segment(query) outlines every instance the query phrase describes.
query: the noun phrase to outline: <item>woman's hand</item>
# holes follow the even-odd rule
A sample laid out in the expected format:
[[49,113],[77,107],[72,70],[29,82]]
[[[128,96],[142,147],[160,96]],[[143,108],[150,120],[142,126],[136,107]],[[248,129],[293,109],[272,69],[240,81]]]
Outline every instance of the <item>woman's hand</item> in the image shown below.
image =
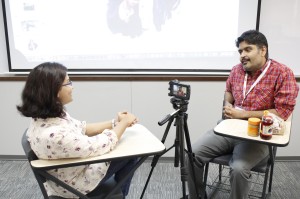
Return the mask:
[[120,138],[128,126],[129,127],[130,127],[138,122],[138,120],[136,116],[131,113],[125,111],[123,112],[119,112],[117,115],[117,119],[118,123],[116,125],[113,129],[117,135],[118,137],[119,140]]
[[133,114],[126,111],[122,112],[119,112],[118,115],[118,122],[125,122],[127,123],[127,127],[129,127],[137,123],[138,122],[138,118],[134,115]]

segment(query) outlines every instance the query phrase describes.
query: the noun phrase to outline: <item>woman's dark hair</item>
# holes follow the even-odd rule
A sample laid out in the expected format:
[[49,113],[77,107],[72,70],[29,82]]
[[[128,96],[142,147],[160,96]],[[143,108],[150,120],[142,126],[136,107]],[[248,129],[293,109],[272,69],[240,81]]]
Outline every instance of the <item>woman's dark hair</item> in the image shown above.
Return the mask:
[[236,43],[236,47],[238,48],[240,43],[244,41],[248,43],[249,44],[255,45],[259,48],[263,48],[261,47],[265,46],[267,50],[267,52],[265,56],[267,60],[269,56],[268,43],[266,37],[260,32],[256,30],[250,30],[245,32],[241,35],[241,36],[237,38]]
[[63,105],[58,98],[58,93],[63,83],[67,73],[67,68],[61,64],[54,62],[46,62],[39,65],[32,69],[28,77],[24,88],[22,94],[22,105],[17,106],[18,111],[23,115],[27,117],[38,118],[42,118],[61,117],[65,116],[65,113]]

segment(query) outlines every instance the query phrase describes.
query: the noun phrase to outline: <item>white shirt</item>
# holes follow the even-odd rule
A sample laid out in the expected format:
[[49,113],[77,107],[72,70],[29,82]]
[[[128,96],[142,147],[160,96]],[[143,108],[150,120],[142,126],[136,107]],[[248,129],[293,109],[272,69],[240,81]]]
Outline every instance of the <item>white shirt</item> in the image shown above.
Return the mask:
[[[114,131],[106,129],[102,133],[92,137],[85,136],[86,126],[86,122],[82,120],[82,122],[70,117],[70,115],[66,112],[66,116],[62,118],[32,119],[27,132],[28,140],[30,143],[31,147],[39,159],[51,159],[72,158],[96,156],[104,154],[112,150],[116,146],[118,139]],[[49,171],[50,174],[58,178],[84,194],[91,192],[100,182],[102,180],[106,173],[110,163],[100,163],[88,165],[57,169]],[[56,195],[68,198],[78,198],[73,194],[50,181],[48,181],[44,184],[47,191],[48,195]]]

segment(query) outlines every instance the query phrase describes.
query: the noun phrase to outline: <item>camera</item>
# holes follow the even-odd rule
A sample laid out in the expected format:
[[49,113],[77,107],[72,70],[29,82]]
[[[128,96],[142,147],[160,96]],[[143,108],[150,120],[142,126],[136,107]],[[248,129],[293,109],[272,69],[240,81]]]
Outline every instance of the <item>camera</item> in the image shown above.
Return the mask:
[[168,94],[169,96],[173,96],[178,99],[187,100],[191,99],[190,98],[190,85],[182,84],[177,80],[173,80],[169,82],[169,88],[170,92]]

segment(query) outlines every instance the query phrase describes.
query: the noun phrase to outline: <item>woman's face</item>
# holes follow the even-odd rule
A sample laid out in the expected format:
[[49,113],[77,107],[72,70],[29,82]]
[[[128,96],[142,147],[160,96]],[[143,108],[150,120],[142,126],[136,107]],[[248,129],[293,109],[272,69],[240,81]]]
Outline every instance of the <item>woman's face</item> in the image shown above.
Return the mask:
[[66,75],[65,79],[61,87],[61,88],[58,93],[58,98],[61,102],[64,105],[72,101],[73,100],[72,97],[72,93],[73,89],[72,82],[70,80],[68,75]]

